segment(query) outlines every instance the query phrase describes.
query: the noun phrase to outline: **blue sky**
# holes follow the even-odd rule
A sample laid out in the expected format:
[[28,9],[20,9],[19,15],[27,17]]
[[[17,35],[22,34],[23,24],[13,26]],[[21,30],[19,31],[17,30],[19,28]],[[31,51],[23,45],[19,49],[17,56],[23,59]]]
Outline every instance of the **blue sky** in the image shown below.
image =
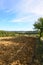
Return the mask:
[[36,20],[40,17],[43,17],[43,0],[0,0],[0,30],[5,30],[12,31],[10,30],[15,31],[24,31],[33,30],[33,25]]

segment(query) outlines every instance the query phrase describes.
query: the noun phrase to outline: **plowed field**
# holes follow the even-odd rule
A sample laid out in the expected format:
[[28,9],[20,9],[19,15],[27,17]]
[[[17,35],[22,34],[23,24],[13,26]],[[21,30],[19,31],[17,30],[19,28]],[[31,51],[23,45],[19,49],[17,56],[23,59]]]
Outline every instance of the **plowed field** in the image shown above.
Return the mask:
[[[13,37],[4,37],[0,38],[0,65],[41,65],[41,61],[40,57],[37,53],[37,46],[38,48],[37,42],[37,38],[33,37],[20,36],[18,37],[13,38],[15,37],[11,38]],[[43,55],[42,54],[42,56],[43,56]],[[39,56],[39,57],[38,58],[38,56]]]

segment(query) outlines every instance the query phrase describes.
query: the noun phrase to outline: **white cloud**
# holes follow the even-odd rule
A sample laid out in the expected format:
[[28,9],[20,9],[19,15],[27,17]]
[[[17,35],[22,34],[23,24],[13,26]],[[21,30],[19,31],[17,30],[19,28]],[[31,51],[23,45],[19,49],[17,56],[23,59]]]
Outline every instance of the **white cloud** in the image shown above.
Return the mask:
[[0,0],[0,10],[2,8],[3,9],[7,12],[5,13],[9,13],[9,12],[13,13],[17,12],[19,17],[19,14],[23,15],[31,13],[33,13],[37,15],[43,15],[43,0]]
[[1,8],[5,10],[6,13],[10,13],[8,12],[13,13],[17,12],[16,15],[17,13],[17,18],[9,20],[11,21],[9,22],[25,22],[34,21],[34,18],[36,17],[30,17],[29,12],[31,14],[32,13],[38,16],[43,16],[43,0],[0,0],[0,10]]
[[13,19],[9,22],[24,22],[26,19],[26,17],[21,18]]
[[11,22],[28,22],[35,21],[37,19],[31,16],[25,16],[27,17],[23,17],[14,19],[8,20]]
[[24,14],[31,13],[38,14],[39,15],[43,15],[43,0],[35,0],[37,1],[33,0],[28,1],[30,0],[22,0],[21,4],[20,2],[21,5],[19,7],[21,13],[26,13]]

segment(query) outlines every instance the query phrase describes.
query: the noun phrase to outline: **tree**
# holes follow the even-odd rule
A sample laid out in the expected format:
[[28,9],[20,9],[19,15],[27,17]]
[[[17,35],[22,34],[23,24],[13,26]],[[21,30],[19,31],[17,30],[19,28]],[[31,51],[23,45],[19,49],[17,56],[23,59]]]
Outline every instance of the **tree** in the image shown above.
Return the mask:
[[43,30],[43,18],[42,17],[38,19],[34,24],[34,28],[38,30],[39,32],[40,30],[40,36],[41,38],[41,34]]

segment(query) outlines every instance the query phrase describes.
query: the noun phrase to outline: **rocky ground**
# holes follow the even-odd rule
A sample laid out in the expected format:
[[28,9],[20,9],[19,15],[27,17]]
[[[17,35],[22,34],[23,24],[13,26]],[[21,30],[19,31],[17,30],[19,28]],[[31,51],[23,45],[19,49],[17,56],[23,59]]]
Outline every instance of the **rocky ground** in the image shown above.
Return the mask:
[[[11,37],[11,38],[0,38],[0,65],[42,65],[43,62],[43,54],[42,51],[43,51],[43,47],[38,42],[37,38],[34,37],[19,36],[19,37],[13,38]],[[37,45],[39,44],[40,46]],[[41,47],[39,48],[39,47]],[[37,44],[38,43],[38,44]],[[41,49],[40,48],[41,48]]]

